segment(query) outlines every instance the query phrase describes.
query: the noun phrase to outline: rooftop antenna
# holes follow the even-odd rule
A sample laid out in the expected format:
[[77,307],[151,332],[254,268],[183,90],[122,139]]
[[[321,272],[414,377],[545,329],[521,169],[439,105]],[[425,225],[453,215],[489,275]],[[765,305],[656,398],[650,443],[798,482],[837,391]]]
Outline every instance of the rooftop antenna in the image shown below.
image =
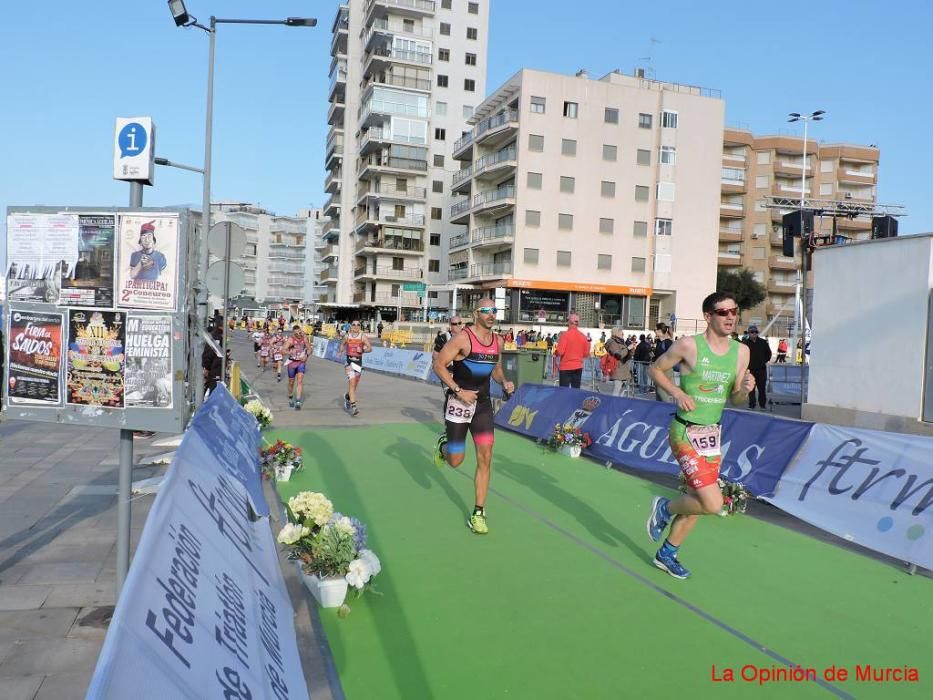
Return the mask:
[[643,79],[647,79],[651,80],[655,79],[655,71],[652,65],[654,46],[663,42],[655,37],[650,37],[649,42],[648,55],[643,57],[639,57],[638,61],[642,64],[635,69],[635,77]]

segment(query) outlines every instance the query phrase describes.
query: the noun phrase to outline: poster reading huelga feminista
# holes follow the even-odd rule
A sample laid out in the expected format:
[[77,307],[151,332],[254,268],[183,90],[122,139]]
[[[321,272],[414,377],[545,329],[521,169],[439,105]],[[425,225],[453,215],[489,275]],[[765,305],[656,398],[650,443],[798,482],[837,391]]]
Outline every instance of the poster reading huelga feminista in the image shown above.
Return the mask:
[[125,407],[172,408],[172,317],[168,315],[155,315],[129,314],[126,323]]
[[48,404],[59,404],[62,362],[62,313],[26,312],[17,310],[10,312],[9,345],[9,367],[8,398],[13,403]]
[[66,387],[68,404],[123,408],[124,404],[125,336],[125,314],[121,312],[76,309],[69,312],[69,326],[67,360],[67,376]]
[[123,215],[119,218],[118,307],[130,308],[174,310],[176,306],[176,286],[179,221],[178,216],[173,214]]

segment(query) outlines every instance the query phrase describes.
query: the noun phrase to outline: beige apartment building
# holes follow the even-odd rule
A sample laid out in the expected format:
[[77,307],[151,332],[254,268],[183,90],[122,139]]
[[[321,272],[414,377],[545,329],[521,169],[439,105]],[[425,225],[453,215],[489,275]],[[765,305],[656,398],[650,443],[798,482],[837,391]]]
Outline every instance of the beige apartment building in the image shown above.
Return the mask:
[[332,29],[329,131],[325,158],[327,199],[323,211],[330,221],[324,226],[322,257],[326,265],[319,281],[327,287],[320,304],[336,313],[378,314],[388,319],[420,317],[426,294],[432,305],[446,305],[446,244],[456,228],[449,217],[449,180],[459,165],[450,157],[454,143],[485,92],[489,0],[352,0],[339,7]]
[[579,313],[582,325],[643,329],[676,316],[678,330],[693,331],[703,298],[714,290],[717,267],[718,180],[725,107],[717,91],[621,74],[617,70],[596,80],[583,72],[573,76],[523,69],[490,94],[469,120],[473,128],[456,141],[453,154],[462,167],[451,179],[451,190],[461,198],[450,207],[450,220],[462,228],[449,242],[449,277],[452,282],[472,284],[477,291],[465,293],[465,309],[480,295],[494,295],[506,324],[564,323],[569,312]]
[[[800,257],[791,258],[782,256],[783,229],[782,216],[796,209],[769,209],[762,206],[767,195],[800,200],[804,166],[806,170],[805,199],[875,206],[880,152],[876,147],[842,144],[823,144],[808,139],[805,165],[802,138],[787,136],[755,136],[748,130],[726,128],[723,138],[718,262],[720,269],[736,270],[747,267],[766,288],[768,296],[762,304],[743,313],[743,325],[755,324],[763,327],[774,321],[768,336],[789,336],[794,316],[794,304]],[[830,216],[814,217],[814,232],[828,243],[841,236],[843,240],[863,240],[871,237],[871,217],[863,215],[855,218],[837,217],[834,225]],[[813,274],[808,274],[808,288],[812,288]]]

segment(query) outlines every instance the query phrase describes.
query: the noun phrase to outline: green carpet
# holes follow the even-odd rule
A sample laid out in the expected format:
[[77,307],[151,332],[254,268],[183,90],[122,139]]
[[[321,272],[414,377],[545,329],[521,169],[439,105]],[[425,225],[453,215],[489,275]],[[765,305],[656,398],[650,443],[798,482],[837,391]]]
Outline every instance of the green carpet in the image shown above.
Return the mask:
[[[382,596],[368,595],[353,604],[353,614],[341,621],[331,609],[320,612],[344,691],[350,700],[382,698],[666,698],[689,692],[692,697],[830,697],[835,693],[862,698],[933,697],[933,658],[929,636],[933,594],[930,579],[909,576],[884,564],[749,517],[702,519],[680,555],[694,577],[678,582],[649,564],[655,548],[646,536],[644,521],[657,486],[584,459],[573,460],[543,451],[525,438],[497,430],[488,514],[490,535],[474,536],[465,525],[473,504],[472,447],[461,470],[437,470],[430,461],[435,426],[405,424],[308,431],[278,430],[266,437],[285,439],[304,448],[305,470],[279,488],[284,499],[301,490],[323,491],[341,512],[358,517],[368,526],[370,545],[385,567],[375,581]],[[743,682],[741,667],[782,668],[766,651],[821,674],[830,665],[847,669],[851,680],[828,687],[811,682]],[[920,683],[855,681],[856,665],[920,668]],[[734,668],[736,682],[713,682],[713,664],[720,678]]]

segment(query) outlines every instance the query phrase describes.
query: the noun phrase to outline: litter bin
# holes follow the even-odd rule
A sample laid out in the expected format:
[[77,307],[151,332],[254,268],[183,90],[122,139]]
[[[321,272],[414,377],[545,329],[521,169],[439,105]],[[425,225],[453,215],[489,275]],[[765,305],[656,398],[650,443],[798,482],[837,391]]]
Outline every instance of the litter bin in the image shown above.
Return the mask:
[[501,350],[501,360],[503,372],[507,381],[511,381],[517,389],[519,385],[519,351],[515,350]]
[[540,351],[532,350],[519,352],[518,363],[518,382],[516,382],[516,386],[526,383],[543,383],[545,379],[545,369],[547,356],[546,351]]

